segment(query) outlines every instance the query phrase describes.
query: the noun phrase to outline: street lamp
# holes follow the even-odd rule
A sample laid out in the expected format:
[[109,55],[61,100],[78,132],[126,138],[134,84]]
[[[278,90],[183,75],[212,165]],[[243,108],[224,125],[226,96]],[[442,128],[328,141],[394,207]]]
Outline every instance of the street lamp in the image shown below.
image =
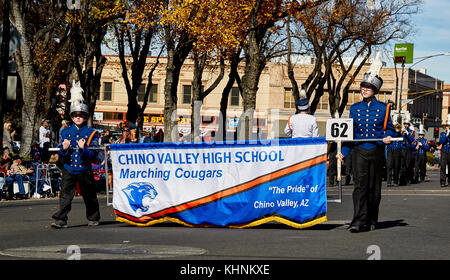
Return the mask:
[[419,59],[421,59],[409,67],[411,68],[417,64],[427,59],[440,56],[450,56],[450,52],[447,52],[445,53],[438,54],[427,56],[422,57],[414,58],[414,60]]
[[[414,66],[421,62],[430,58],[441,56],[450,56],[450,52],[445,52],[447,53],[443,53],[432,55],[421,57],[414,58],[414,60],[420,59],[416,62],[409,67],[410,69]],[[396,63],[402,63],[401,83],[400,88],[400,100],[402,95],[403,89],[403,79],[404,71],[405,57],[396,57],[396,62],[395,60],[394,66],[396,66]],[[396,106],[396,110],[398,110],[398,117],[397,121],[401,124],[401,116],[400,112],[401,104],[398,104],[397,90],[396,93],[396,101],[395,99]],[[398,76],[396,79],[398,84]],[[395,87],[398,88],[398,86]]]

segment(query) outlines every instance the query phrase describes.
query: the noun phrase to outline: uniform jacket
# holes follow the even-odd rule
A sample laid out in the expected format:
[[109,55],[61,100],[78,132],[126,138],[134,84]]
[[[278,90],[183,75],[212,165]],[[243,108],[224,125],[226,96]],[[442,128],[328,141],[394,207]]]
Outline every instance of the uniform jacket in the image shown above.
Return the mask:
[[[390,111],[386,103],[381,102],[374,98],[370,103],[363,101],[353,104],[350,108],[350,116],[353,120],[354,130],[354,139],[380,139],[388,136],[395,137],[397,134],[391,120]],[[370,150],[376,147],[383,147],[383,143],[380,141],[370,141],[366,142],[346,142],[342,148],[342,153],[345,157],[348,155],[352,148],[358,146],[366,150]]]
[[[413,146],[416,151],[416,154],[420,156],[425,155],[426,155],[426,153],[430,148],[430,144],[428,140],[424,138],[420,139],[420,137],[413,142]],[[420,143],[419,148],[416,148],[419,143]]]
[[441,145],[442,145],[441,150],[448,152],[450,151],[450,143],[449,139],[446,134],[446,132],[442,132],[441,134],[440,132],[440,139],[439,141]]
[[285,128],[285,134],[290,137],[294,138],[305,137],[318,137],[319,135],[318,126],[315,117],[311,115],[307,114],[299,113],[289,117],[288,122]]
[[[91,170],[92,161],[96,158],[97,152],[96,150],[87,149],[87,145],[90,138],[92,138],[90,142],[89,147],[98,147],[98,133],[95,133],[96,131],[90,127],[84,125],[78,129],[74,123],[61,131],[61,138],[62,140],[60,146],[59,154],[63,161],[64,167],[65,169],[74,174],[78,174],[86,171]],[[65,139],[69,139],[71,142],[70,146],[65,152],[62,147],[62,143]],[[76,142],[82,138],[86,140],[85,148],[81,150],[82,149],[78,149],[78,143]]]
[[[402,142],[400,141],[394,141],[389,144],[385,146],[387,146],[387,149],[392,150],[397,150],[401,148],[402,148]],[[401,137],[400,133],[397,133],[397,131],[394,137]]]
[[415,140],[416,135],[414,130],[409,129],[408,128],[406,132],[402,132],[402,135],[404,139],[402,143],[402,147],[405,148],[415,150],[415,145],[414,147],[413,143]]

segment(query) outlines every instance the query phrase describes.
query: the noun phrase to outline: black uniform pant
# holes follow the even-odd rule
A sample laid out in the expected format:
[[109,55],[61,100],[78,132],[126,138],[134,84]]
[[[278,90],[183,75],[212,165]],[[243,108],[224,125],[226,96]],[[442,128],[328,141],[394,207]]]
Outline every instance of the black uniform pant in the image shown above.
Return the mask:
[[426,175],[426,166],[427,160],[426,155],[416,155],[415,164],[415,179],[417,182],[420,178],[421,181],[423,181]]
[[399,184],[401,185],[405,185],[409,182],[414,182],[414,158],[411,149],[407,148],[402,148],[401,151],[401,165],[400,176],[400,180]]
[[378,219],[379,207],[381,196],[382,172],[384,157],[384,149],[380,147],[375,148],[370,150],[366,150],[359,147],[354,147],[352,160],[354,181],[354,188],[352,196],[353,199],[354,211],[353,219],[351,223],[351,226],[375,225]]
[[387,152],[386,164],[387,172],[387,184],[389,185],[393,183],[398,184],[400,170],[401,162],[401,149],[388,149]]
[[67,221],[75,191],[78,182],[80,190],[82,196],[86,207],[86,216],[89,221],[100,221],[100,216],[99,205],[96,192],[93,175],[92,171],[88,171],[80,174],[73,174],[63,168],[62,179],[62,184],[60,192],[59,206],[59,210],[53,214],[52,218],[58,220],[62,220]]
[[446,169],[448,168],[450,172],[450,152],[446,151],[445,151],[441,149],[440,156],[440,186],[447,185],[447,180],[448,176],[447,171]]

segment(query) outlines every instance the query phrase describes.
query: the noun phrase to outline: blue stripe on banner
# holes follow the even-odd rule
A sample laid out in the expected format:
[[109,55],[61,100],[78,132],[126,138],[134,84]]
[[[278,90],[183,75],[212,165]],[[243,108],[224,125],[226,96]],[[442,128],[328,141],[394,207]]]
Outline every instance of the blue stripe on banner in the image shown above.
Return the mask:
[[326,163],[324,163],[264,184],[250,190],[179,213],[171,216],[179,219],[187,223],[198,225],[202,225],[225,226],[246,224],[264,217],[275,215],[281,216],[299,224],[305,223],[326,214],[327,209],[326,198],[326,177],[323,175],[326,170]]
[[111,144],[110,149],[114,151],[127,150],[132,150],[149,149],[153,148],[162,149],[166,148],[171,149],[199,149],[222,148],[234,148],[249,147],[282,146],[305,145],[315,145],[327,143],[324,137],[316,137],[314,138],[293,138],[279,139],[257,140],[228,141],[222,142],[223,141],[207,142],[195,142],[163,143],[140,143],[118,144]]

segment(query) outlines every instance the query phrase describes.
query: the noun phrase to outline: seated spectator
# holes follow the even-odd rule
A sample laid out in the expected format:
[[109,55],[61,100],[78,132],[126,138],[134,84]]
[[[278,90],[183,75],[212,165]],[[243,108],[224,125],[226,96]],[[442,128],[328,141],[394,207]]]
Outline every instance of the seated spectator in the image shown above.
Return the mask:
[[5,170],[5,171],[10,169],[10,165],[11,166],[13,162],[12,157],[12,155],[9,149],[5,148],[3,152],[3,154],[0,159],[0,169]]
[[8,187],[9,197],[10,199],[14,199],[14,195],[13,183],[16,182],[18,183],[19,190],[19,194],[16,197],[16,199],[22,199],[26,198],[25,188],[24,187],[23,182],[24,176],[34,173],[34,170],[31,168],[27,168],[23,165],[22,164],[22,160],[19,156],[15,156],[13,159],[13,163],[10,168],[11,169],[7,172],[8,176],[7,178],[6,176],[6,182]]
[[139,143],[149,143],[153,142],[152,139],[152,137],[149,131],[145,131],[144,133],[143,131],[143,136],[140,138]]
[[109,129],[105,129],[102,133],[102,137],[100,139],[100,143],[101,145],[110,144],[112,143],[112,134],[110,130]]
[[[32,160],[30,164],[32,169],[33,169],[33,173],[29,175],[30,182],[36,187],[31,194],[35,197],[40,198],[42,194],[43,190],[44,179],[43,178],[43,170],[41,169],[38,170],[39,165],[41,165],[40,153],[38,152],[34,152]],[[37,179],[36,181],[36,177],[37,175]]]

